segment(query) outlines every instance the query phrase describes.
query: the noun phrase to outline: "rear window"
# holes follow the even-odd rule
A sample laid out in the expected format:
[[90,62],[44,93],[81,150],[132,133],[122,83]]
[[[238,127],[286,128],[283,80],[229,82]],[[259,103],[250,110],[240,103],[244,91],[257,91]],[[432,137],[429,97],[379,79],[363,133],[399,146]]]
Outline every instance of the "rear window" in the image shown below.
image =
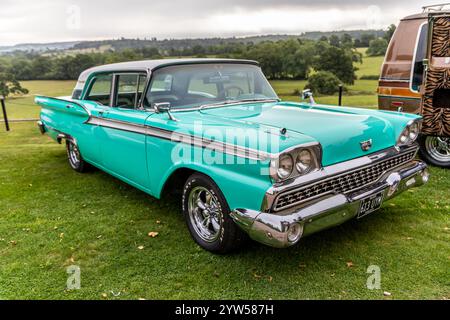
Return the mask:
[[112,74],[107,74],[105,75],[99,75],[94,78],[90,89],[86,99],[87,100],[95,101],[103,105],[110,105],[111,96]]

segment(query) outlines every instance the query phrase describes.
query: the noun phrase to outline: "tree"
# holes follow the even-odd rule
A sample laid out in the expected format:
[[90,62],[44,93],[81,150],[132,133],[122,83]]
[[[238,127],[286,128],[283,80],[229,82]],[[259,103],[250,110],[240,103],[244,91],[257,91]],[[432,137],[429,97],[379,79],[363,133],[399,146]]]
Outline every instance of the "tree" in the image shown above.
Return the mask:
[[53,69],[53,64],[51,58],[46,56],[36,56],[38,57],[34,58],[31,64],[31,69],[32,79],[41,80],[50,78],[49,77],[49,75]]
[[33,79],[32,70],[32,65],[30,60],[25,58],[18,58],[13,60],[11,66],[8,70],[8,72],[14,75],[16,79],[25,80],[31,80]]
[[309,77],[308,82],[304,87],[312,90],[312,91],[320,94],[331,95],[339,91],[339,86],[341,82],[333,73],[326,71],[320,71]]
[[385,55],[387,50],[388,44],[387,40],[382,38],[379,38],[371,41],[368,49],[366,52],[368,56],[383,56]]
[[333,46],[338,47],[340,47],[341,43],[340,44],[340,40],[338,36],[333,34],[334,35],[331,35],[329,39],[329,43]]
[[369,34],[365,33],[361,35],[360,43],[361,47],[369,47],[370,44],[371,43],[369,42],[377,38],[375,36],[374,34]]
[[282,77],[283,67],[283,61],[285,57],[278,43],[268,42],[263,42],[254,46],[253,46],[244,54],[244,58],[251,59],[259,61],[261,67],[268,78],[273,79],[279,79]]
[[10,95],[11,94],[27,94],[29,91],[21,86],[19,82],[16,79],[11,73],[0,73],[0,95],[6,97]]
[[346,33],[342,35],[340,40],[342,47],[349,48],[353,48],[354,46],[353,40],[351,36],[347,33]]
[[285,78],[302,79],[306,79],[310,70],[312,66],[312,62],[314,55],[314,45],[310,42],[305,42],[305,43],[294,40],[287,40],[291,42],[285,49],[285,56],[283,60],[283,75]]
[[396,29],[396,25],[392,24],[388,27],[388,28],[383,38],[389,43],[392,38],[393,35]]
[[333,73],[342,81],[347,84],[353,84],[356,77],[355,73],[356,69],[353,64],[355,57],[353,50],[342,48],[337,48],[323,42],[316,42],[316,55],[313,62],[313,67],[318,71],[328,71]]

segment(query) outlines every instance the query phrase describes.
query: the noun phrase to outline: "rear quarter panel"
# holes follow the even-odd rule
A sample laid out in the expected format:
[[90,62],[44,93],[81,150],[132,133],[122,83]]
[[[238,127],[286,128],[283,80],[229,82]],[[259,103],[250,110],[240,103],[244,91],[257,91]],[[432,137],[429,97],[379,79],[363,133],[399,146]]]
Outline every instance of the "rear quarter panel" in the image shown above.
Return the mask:
[[99,151],[98,144],[94,142],[95,127],[84,123],[90,118],[89,108],[92,107],[87,103],[79,101],[75,101],[68,97],[50,98],[52,97],[37,96],[34,101],[41,107],[40,118],[48,131],[48,135],[57,141],[58,134],[62,133],[69,135],[75,139],[81,152],[86,160],[95,164],[98,160]]

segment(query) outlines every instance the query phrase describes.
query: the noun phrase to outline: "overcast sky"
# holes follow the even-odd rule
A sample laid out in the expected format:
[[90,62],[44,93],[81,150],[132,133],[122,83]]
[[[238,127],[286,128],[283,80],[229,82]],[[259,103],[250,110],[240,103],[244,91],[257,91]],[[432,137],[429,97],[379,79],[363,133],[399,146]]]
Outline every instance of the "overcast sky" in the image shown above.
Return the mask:
[[317,0],[313,1],[295,0],[127,0],[116,1],[109,0],[1,0],[0,13],[0,46],[28,42],[54,42],[80,40],[106,39],[122,37],[137,38],[184,38],[220,36],[240,36],[260,34],[285,33],[296,34],[307,31],[323,31],[377,28],[383,28],[409,14],[420,12],[423,5],[439,2],[438,0],[381,0],[377,1],[365,0]]

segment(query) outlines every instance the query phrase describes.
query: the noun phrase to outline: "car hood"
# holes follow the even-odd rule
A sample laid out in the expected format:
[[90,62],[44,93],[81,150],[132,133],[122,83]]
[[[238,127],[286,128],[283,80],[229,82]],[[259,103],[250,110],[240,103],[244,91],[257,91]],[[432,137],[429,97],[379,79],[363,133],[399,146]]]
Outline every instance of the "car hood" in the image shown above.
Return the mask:
[[[192,126],[196,123],[201,126],[203,136],[217,140],[222,140],[228,142],[226,138],[216,138],[218,131],[223,134],[224,130],[255,129],[260,140],[257,149],[274,153],[281,152],[286,149],[304,143],[316,142],[321,143],[323,154],[321,163],[325,166],[363,156],[395,145],[396,133],[391,123],[383,117],[383,113],[371,110],[333,107],[326,106],[278,102],[271,103],[245,104],[206,109],[195,112],[181,112],[175,114],[179,120],[179,125],[192,132]],[[254,137],[250,137],[251,133],[244,131],[240,134],[246,136],[247,141],[240,143],[249,148]],[[372,140],[372,147],[367,151],[362,150],[361,143]],[[264,139],[272,141],[264,146]],[[281,134],[282,129],[286,129],[286,135]],[[216,134],[207,133],[214,130]]]

